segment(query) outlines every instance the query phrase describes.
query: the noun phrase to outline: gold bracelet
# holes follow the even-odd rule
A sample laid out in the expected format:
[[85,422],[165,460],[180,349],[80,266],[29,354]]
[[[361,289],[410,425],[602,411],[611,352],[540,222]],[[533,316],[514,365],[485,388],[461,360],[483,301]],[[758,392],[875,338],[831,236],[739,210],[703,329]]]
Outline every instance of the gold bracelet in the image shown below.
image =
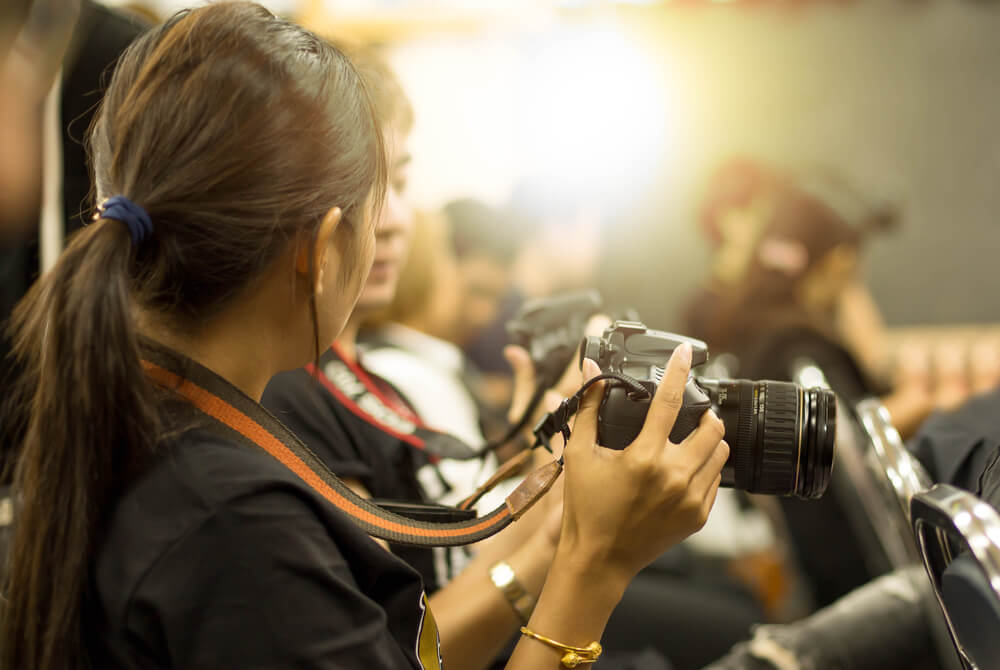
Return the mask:
[[581,664],[587,664],[597,662],[604,648],[596,640],[585,647],[577,647],[564,644],[538,634],[523,626],[520,629],[521,634],[547,645],[562,653],[561,665],[568,668],[574,668]]

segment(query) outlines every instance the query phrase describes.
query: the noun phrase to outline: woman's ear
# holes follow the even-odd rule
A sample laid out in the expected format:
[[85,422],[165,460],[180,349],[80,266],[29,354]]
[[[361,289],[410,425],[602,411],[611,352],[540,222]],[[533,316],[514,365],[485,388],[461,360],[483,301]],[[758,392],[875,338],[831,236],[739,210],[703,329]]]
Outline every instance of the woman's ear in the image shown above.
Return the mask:
[[314,284],[313,289],[316,296],[322,295],[323,273],[327,265],[329,245],[334,232],[339,224],[342,217],[342,210],[338,207],[333,207],[327,212],[322,221],[315,238],[311,244],[304,245],[299,251],[296,261],[296,271],[301,277],[309,278],[310,268],[315,268],[313,279]]

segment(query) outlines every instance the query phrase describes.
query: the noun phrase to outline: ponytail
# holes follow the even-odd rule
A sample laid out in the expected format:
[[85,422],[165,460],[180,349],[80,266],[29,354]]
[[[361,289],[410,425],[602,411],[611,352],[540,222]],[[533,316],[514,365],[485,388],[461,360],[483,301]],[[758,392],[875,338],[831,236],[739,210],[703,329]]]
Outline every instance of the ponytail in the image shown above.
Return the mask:
[[8,561],[5,610],[0,645],[3,667],[45,669],[87,667],[82,628],[83,595],[87,590],[89,561],[102,520],[138,458],[153,449],[156,419],[150,388],[142,372],[137,335],[133,322],[129,265],[133,251],[128,229],[119,222],[102,218],[76,235],[54,268],[39,280],[15,310],[12,320],[14,355],[24,371],[19,395],[28,401],[23,420],[24,436],[15,471],[15,525]]

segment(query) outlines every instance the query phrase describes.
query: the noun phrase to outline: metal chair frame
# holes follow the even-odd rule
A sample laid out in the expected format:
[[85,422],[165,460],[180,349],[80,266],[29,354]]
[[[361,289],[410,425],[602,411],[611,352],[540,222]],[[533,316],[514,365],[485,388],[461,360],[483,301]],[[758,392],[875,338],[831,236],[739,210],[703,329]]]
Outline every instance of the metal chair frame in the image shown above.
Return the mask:
[[955,647],[966,668],[974,669],[978,668],[969,656],[945,606],[941,591],[943,571],[960,551],[955,551],[951,539],[957,539],[983,572],[995,597],[1000,603],[1000,514],[990,505],[969,492],[948,484],[937,484],[929,490],[916,494],[910,502],[910,515],[914,536],[917,541],[923,562]]
[[933,481],[922,465],[906,448],[900,435],[892,423],[888,412],[878,399],[865,399],[857,404],[855,411],[861,425],[868,437],[876,471],[884,475],[907,521],[910,521],[910,501],[916,494],[931,488]]
[[[893,424],[887,410],[877,398],[862,400],[852,409],[857,431],[849,437],[838,436],[837,464],[840,470],[849,480],[862,509],[866,511],[866,521],[880,550],[893,569],[901,569],[924,561],[911,527],[911,499],[932,487],[933,481],[918,460],[911,455]],[[937,592],[938,606],[928,599],[922,605],[926,610],[938,661],[943,670],[957,670],[963,666],[968,667],[965,657],[956,647],[951,625],[943,614]],[[796,381],[805,386],[829,386],[821,370],[804,360],[797,370]],[[859,438],[864,438],[868,445],[859,444]]]

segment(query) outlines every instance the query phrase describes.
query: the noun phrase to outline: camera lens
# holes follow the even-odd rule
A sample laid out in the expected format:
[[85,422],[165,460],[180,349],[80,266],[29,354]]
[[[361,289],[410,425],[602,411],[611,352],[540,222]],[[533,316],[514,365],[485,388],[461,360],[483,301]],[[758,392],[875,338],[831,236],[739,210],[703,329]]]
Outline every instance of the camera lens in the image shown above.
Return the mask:
[[730,446],[730,457],[723,471],[723,484],[754,493],[793,495],[803,498],[819,498],[827,488],[832,468],[836,421],[836,399],[832,392],[820,388],[805,389],[793,383],[768,381],[697,379],[697,384],[707,392],[725,426],[726,439]]

